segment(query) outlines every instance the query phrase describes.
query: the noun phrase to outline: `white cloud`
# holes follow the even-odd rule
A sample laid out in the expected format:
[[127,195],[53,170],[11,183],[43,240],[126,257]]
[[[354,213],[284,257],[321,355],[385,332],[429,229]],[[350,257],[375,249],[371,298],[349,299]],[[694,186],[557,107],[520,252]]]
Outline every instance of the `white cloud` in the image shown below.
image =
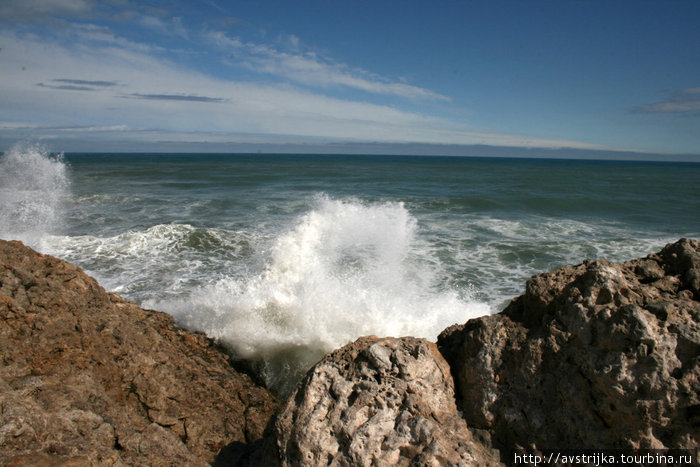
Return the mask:
[[184,38],[188,38],[189,34],[182,24],[181,18],[175,17],[167,21],[165,21],[157,17],[149,15],[143,15],[139,17],[138,22],[143,26],[165,35],[176,35]]
[[70,27],[62,32],[66,39],[75,41],[76,44],[85,48],[90,48],[102,46],[106,44],[115,46],[126,50],[143,52],[160,51],[164,49],[155,45],[142,43],[131,41],[115,34],[107,27],[91,24],[74,24]]
[[[315,94],[288,86],[269,86],[221,80],[190,70],[180,68],[164,59],[158,59],[132,47],[116,47],[119,38],[94,44],[89,48],[70,48],[36,38],[21,38],[5,34],[0,36],[4,45],[0,58],[0,102],[5,109],[14,108],[20,114],[43,120],[53,118],[73,120],[82,123],[96,118],[100,122],[126,119],[138,122],[135,126],[162,127],[179,129],[279,133],[323,134],[330,136],[337,132],[342,137],[351,136],[341,122],[353,122],[352,126],[423,124],[428,118],[373,104],[340,100]],[[88,82],[119,82],[118,91],[109,86],[92,86],[89,93],[76,89],[58,89],[62,86],[37,86],[42,83],[81,83]],[[218,103],[203,110],[201,103],[205,101]],[[145,96],[151,99],[123,99],[124,96]],[[181,98],[165,99],[167,95]],[[318,125],[326,130],[314,129]]]
[[93,40],[88,47],[83,42],[73,45],[51,42],[39,37],[18,36],[7,32],[0,32],[0,105],[2,122],[0,131],[5,139],[15,135],[34,135],[40,138],[58,137],[91,138],[112,134],[121,141],[239,141],[247,135],[258,135],[259,140],[292,141],[303,139],[335,141],[412,142],[448,144],[484,144],[545,147],[592,147],[575,142],[538,139],[484,132],[476,132],[449,120],[372,103],[340,99],[283,84],[260,84],[221,79],[177,65],[165,59],[154,56],[152,50],[122,39],[103,28],[86,28],[85,35],[99,34],[100,40]]
[[89,13],[91,9],[91,2],[87,0],[3,0],[0,4],[0,18],[9,21],[23,21],[34,20],[53,15],[64,16],[79,16]]
[[300,40],[297,36],[293,35],[289,35],[287,38],[288,42],[291,46],[293,49],[298,50],[300,45]]
[[291,45],[292,51],[283,51],[269,45],[244,42],[237,38],[229,38],[221,31],[213,31],[208,34],[209,39],[218,46],[229,50],[234,63],[254,71],[282,77],[303,84],[326,87],[343,86],[376,94],[393,95],[414,99],[419,98],[447,101],[451,98],[420,87],[390,81],[361,69],[352,69],[346,65],[335,63],[312,52],[302,53],[298,51],[300,40],[295,36],[289,36],[286,42]]
[[688,88],[678,91],[672,92],[666,100],[651,104],[644,105],[635,109],[636,112],[643,113],[687,114],[690,113],[695,113],[700,116],[700,86],[693,88]]

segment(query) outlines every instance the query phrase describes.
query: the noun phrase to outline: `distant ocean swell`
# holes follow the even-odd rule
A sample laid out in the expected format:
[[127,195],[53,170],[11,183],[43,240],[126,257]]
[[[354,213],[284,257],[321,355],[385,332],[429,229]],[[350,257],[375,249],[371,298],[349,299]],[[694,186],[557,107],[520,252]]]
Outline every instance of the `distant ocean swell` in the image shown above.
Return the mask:
[[[644,236],[613,220],[595,222],[535,213],[506,219],[483,213],[464,213],[460,204],[457,216],[429,201],[423,202],[323,194],[321,190],[293,201],[299,213],[270,220],[271,208],[284,197],[276,192],[241,214],[254,221],[240,229],[211,215],[208,224],[170,221],[146,193],[128,192],[107,195],[92,188],[73,188],[73,179],[81,175],[60,156],[52,156],[37,146],[23,146],[7,151],[0,161],[0,238],[19,239],[36,248],[78,264],[107,287],[146,307],[170,313],[183,325],[220,340],[238,357],[250,359],[271,388],[283,393],[290,390],[299,376],[325,353],[362,335],[420,336],[433,339],[448,325],[499,310],[507,300],[521,292],[525,278],[556,265],[576,263],[591,256],[622,260],[648,253],[677,237],[660,235]],[[122,229],[119,209],[132,209],[129,204],[138,206],[139,225]],[[198,215],[209,200],[200,197],[182,203],[185,211]],[[171,183],[172,197],[189,189],[187,183]],[[226,200],[226,193],[212,193]]]

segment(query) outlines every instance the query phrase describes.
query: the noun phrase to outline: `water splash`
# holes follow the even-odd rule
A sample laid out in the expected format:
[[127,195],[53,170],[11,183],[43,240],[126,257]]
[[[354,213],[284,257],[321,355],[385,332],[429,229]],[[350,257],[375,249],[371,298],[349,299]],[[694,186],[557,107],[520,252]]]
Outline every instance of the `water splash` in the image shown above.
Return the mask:
[[0,160],[0,237],[6,239],[19,239],[35,247],[42,237],[60,229],[64,202],[69,190],[69,181],[66,165],[62,159],[62,155],[52,155],[40,145],[17,144],[3,154]]
[[258,360],[268,385],[282,393],[289,391],[302,373],[326,353],[363,335],[401,336],[410,335],[433,339],[448,325],[489,313],[488,305],[470,300],[468,291],[445,289],[441,284],[441,266],[421,240],[416,220],[401,203],[365,204],[355,200],[335,200],[320,196],[315,208],[301,217],[292,229],[279,236],[272,247],[264,271],[243,281],[227,277],[195,292],[183,303],[152,302],[146,305],[172,313],[189,327],[197,328],[223,341],[242,357]]

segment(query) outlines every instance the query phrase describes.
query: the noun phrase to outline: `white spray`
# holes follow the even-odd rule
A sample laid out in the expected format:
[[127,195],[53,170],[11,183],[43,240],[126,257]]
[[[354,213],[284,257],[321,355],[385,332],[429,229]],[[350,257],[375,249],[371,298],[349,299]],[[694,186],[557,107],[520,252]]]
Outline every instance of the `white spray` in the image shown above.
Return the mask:
[[364,204],[355,200],[335,200],[319,197],[315,208],[300,218],[294,228],[279,237],[271,249],[266,267],[262,272],[244,281],[227,278],[196,292],[185,302],[154,302],[147,305],[173,313],[187,326],[198,328],[223,341],[242,357],[261,360],[268,384],[283,392],[288,391],[298,375],[326,353],[363,335],[399,336],[410,335],[434,339],[446,326],[488,313],[489,306],[470,300],[466,291],[447,290],[439,284],[441,267],[420,239],[416,220],[401,203]]
[[52,156],[43,148],[37,145],[17,144],[4,153],[0,159],[0,237],[6,239],[20,239],[35,247],[44,235],[56,231],[60,226],[63,203],[68,192],[69,183],[66,167],[60,155]]

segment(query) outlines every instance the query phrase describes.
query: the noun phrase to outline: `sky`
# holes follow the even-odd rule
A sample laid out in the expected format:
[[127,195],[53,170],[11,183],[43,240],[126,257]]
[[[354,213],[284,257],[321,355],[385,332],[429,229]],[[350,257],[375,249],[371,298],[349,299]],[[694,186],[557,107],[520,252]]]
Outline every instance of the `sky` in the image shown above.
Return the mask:
[[0,151],[20,141],[38,141],[55,151],[197,151],[233,152],[250,148],[283,152],[370,147],[376,152],[454,151],[474,144],[532,150],[618,151],[671,155],[700,153],[700,1],[668,0],[492,1],[259,1],[181,0],[159,1],[109,0],[1,0],[0,5]]

